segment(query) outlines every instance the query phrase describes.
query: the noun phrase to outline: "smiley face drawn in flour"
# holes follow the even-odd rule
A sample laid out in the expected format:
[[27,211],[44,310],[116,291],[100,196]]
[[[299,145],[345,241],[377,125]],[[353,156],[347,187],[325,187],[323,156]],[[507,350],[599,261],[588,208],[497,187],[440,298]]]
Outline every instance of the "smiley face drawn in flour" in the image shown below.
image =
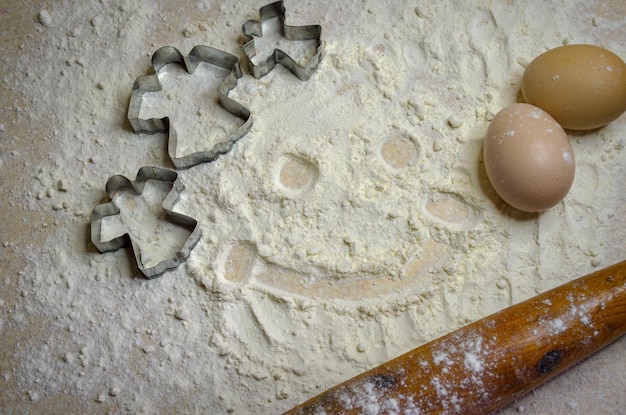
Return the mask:
[[[480,218],[476,208],[466,203],[476,196],[463,196],[473,188],[468,178],[455,172],[452,153],[460,147],[448,122],[444,119],[439,126],[419,121],[430,104],[416,103],[411,90],[404,92],[393,72],[398,61],[384,44],[380,43],[358,51],[362,58],[342,58],[330,52],[326,62],[309,82],[301,82],[279,67],[260,80],[244,79],[232,96],[249,107],[255,116],[255,124],[247,137],[223,160],[217,161],[206,181],[212,183],[199,203],[210,206],[212,197],[218,205],[208,209],[226,232],[231,243],[221,248],[216,264],[216,284],[234,288],[252,284],[274,291],[315,297],[359,299],[410,288],[420,279],[442,267]],[[229,230],[223,226],[226,221],[233,224]]]

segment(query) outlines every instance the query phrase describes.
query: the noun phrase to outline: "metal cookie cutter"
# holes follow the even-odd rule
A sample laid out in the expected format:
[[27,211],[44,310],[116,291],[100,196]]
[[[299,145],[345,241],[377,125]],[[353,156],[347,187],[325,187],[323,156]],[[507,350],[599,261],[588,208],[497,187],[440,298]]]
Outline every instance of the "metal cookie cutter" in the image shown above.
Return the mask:
[[[185,169],[201,163],[214,161],[217,157],[230,151],[234,144],[249,131],[252,125],[252,118],[249,110],[228,96],[229,92],[236,87],[237,81],[242,75],[239,58],[226,52],[208,46],[198,45],[193,48],[187,57],[183,56],[179,50],[170,46],[161,47],[152,55],[152,66],[155,73],[137,78],[134,84],[130,100],[128,112],[128,119],[135,133],[144,133],[153,134],[161,132],[168,132],[168,155],[177,169]],[[180,64],[190,75],[202,61],[231,71],[218,88],[219,102],[222,107],[245,122],[242,125],[209,150],[197,152],[180,157],[176,157],[177,151],[177,134],[168,117],[160,118],[143,119],[139,118],[143,95],[148,92],[158,91],[162,89],[157,73],[165,66],[169,64]]]
[[200,239],[202,233],[196,220],[171,210],[177,201],[184,187],[178,179],[178,175],[175,171],[154,167],[143,167],[138,170],[136,180],[132,181],[122,175],[116,175],[109,178],[106,185],[106,192],[109,198],[113,200],[114,193],[120,190],[129,190],[138,195],[142,194],[145,185],[148,180],[154,180],[171,183],[172,187],[162,204],[165,214],[165,220],[188,229],[191,233],[181,249],[176,253],[175,257],[160,262],[152,267],[145,267],[142,258],[141,250],[135,240],[127,233],[107,241],[103,241],[101,231],[103,218],[119,214],[120,210],[113,201],[101,204],[94,207],[91,218],[91,240],[101,253],[113,251],[130,245],[134,253],[137,265],[146,278],[151,279],[159,276],[168,271],[175,269],[188,259],[192,250]]
[[[285,9],[283,1],[279,1],[263,6],[259,11],[260,21],[250,20],[243,24],[244,44],[243,48],[247,58],[248,67],[251,74],[257,79],[269,73],[277,64],[281,64],[292,72],[301,80],[308,80],[316,70],[324,54],[324,44],[321,39],[321,25],[291,26],[285,24]],[[254,37],[262,37],[262,26],[264,22],[275,18],[280,19],[283,35],[288,40],[294,40],[298,41],[309,40],[316,40],[317,44],[316,54],[312,57],[303,65],[299,64],[285,52],[279,49],[274,49],[273,53],[264,61],[257,65],[253,64],[252,59],[257,54]]]

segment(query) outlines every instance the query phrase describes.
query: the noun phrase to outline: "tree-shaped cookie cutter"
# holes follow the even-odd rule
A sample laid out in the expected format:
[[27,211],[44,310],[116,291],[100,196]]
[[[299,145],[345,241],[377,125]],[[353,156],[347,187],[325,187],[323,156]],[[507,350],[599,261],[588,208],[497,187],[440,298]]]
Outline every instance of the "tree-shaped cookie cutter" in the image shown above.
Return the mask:
[[[188,259],[192,250],[201,238],[202,233],[197,221],[194,219],[171,210],[178,200],[184,188],[183,184],[178,180],[178,175],[175,171],[154,167],[146,166],[139,169],[135,182],[121,175],[116,175],[109,178],[106,185],[106,192],[111,201],[94,207],[91,218],[91,238],[93,243],[101,253],[113,251],[131,245],[139,270],[149,279],[155,278],[166,272],[177,268]],[[146,267],[143,262],[140,247],[132,237],[127,233],[107,241],[102,241],[102,222],[105,217],[119,214],[120,210],[114,202],[113,197],[116,192],[122,190],[129,190],[140,196],[148,180],[155,180],[172,184],[172,188],[162,203],[166,220],[185,228],[191,232],[181,249],[176,253],[174,257],[160,262],[156,266]]]
[[[239,58],[229,53],[204,45],[196,45],[186,57],[177,49],[171,46],[165,46],[158,49],[152,56],[152,66],[155,73],[137,78],[134,84],[130,99],[128,111],[128,119],[135,133],[142,133],[153,134],[163,132],[168,133],[168,155],[177,169],[185,169],[201,163],[214,161],[218,157],[230,151],[234,144],[249,131],[252,125],[252,118],[249,110],[245,107],[229,97],[229,92],[237,86],[238,79],[242,77],[242,72]],[[243,124],[215,145],[209,150],[196,152],[177,158],[177,150],[178,140],[176,131],[172,126],[168,117],[160,118],[143,119],[139,117],[144,93],[160,91],[162,87],[158,77],[159,71],[168,64],[179,64],[191,75],[201,62],[212,64],[225,69],[230,69],[230,73],[218,87],[219,103],[224,109],[243,120]]]
[[[278,64],[284,66],[302,80],[308,80],[316,70],[324,54],[324,43],[321,39],[321,33],[322,29],[320,25],[292,26],[285,24],[285,8],[282,0],[262,6],[259,11],[259,20],[249,20],[243,24],[244,43],[243,48],[247,58],[248,71],[257,79],[267,74]],[[285,52],[280,49],[274,49],[273,53],[263,62],[256,65],[251,61],[257,54],[255,42],[255,37],[262,37],[262,27],[264,22],[278,17],[281,24],[284,39],[297,41],[316,40],[316,53],[303,65],[299,64]]]

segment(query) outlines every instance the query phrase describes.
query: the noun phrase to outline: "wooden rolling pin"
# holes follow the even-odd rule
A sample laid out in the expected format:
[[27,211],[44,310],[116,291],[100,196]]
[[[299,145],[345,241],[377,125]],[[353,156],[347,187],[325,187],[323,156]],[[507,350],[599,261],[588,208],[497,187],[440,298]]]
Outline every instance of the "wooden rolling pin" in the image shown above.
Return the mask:
[[288,414],[400,414],[404,413],[425,414],[486,414],[508,404],[616,339],[626,331],[626,260],[568,283],[480,320],[431,342],[336,386],[285,413]]

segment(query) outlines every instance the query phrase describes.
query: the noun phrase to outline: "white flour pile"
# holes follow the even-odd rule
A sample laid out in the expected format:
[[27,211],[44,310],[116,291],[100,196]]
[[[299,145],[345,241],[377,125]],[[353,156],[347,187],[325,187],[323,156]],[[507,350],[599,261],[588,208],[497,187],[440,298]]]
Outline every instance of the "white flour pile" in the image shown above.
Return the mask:
[[[626,117],[600,130],[570,136],[577,161],[575,184],[564,202],[540,215],[518,213],[502,203],[491,189],[481,163],[482,139],[492,115],[517,100],[523,67],[544,50],[566,43],[593,43],[626,57],[625,4],[596,1],[439,1],[285,2],[288,25],[321,24],[327,53],[315,75],[304,83],[280,66],[258,81],[246,73],[231,96],[251,110],[254,127],[225,157],[178,172],[186,188],[175,210],[198,220],[204,233],[186,265],[151,282],[140,277],[129,249],[100,255],[87,238],[92,207],[105,201],[104,185],[111,174],[122,174],[133,179],[141,165],[173,168],[166,152],[166,135],[134,135],[125,117],[134,79],[149,72],[149,57],[159,46],[172,45],[186,53],[196,44],[205,44],[241,56],[241,23],[258,17],[259,1],[226,2],[208,1],[178,5],[154,4],[137,0],[2,6],[8,15],[26,16],[14,49],[3,58],[3,85],[13,102],[3,110],[1,167],[19,173],[3,193],[10,208],[23,210],[24,223],[6,225],[22,234],[2,233],[5,257],[14,259],[4,279],[0,331],[9,350],[0,368],[0,401],[18,413],[70,409],[85,413],[279,413],[337,383],[463,325],[593,270],[623,260]],[[172,116],[181,123],[179,151],[198,150],[235,125],[216,104],[204,78],[224,74],[203,64],[193,76],[168,70],[167,89],[146,97],[147,116]],[[587,403],[575,388],[530,407],[515,404],[503,413],[577,413],[585,405],[617,414],[626,409],[624,377],[614,379],[615,389]],[[484,371],[482,360],[468,354],[467,368]],[[155,234],[146,234],[153,256],[160,254]],[[171,245],[169,231],[157,234]],[[615,373],[625,369],[623,353]],[[299,44],[294,54],[312,51]]]

